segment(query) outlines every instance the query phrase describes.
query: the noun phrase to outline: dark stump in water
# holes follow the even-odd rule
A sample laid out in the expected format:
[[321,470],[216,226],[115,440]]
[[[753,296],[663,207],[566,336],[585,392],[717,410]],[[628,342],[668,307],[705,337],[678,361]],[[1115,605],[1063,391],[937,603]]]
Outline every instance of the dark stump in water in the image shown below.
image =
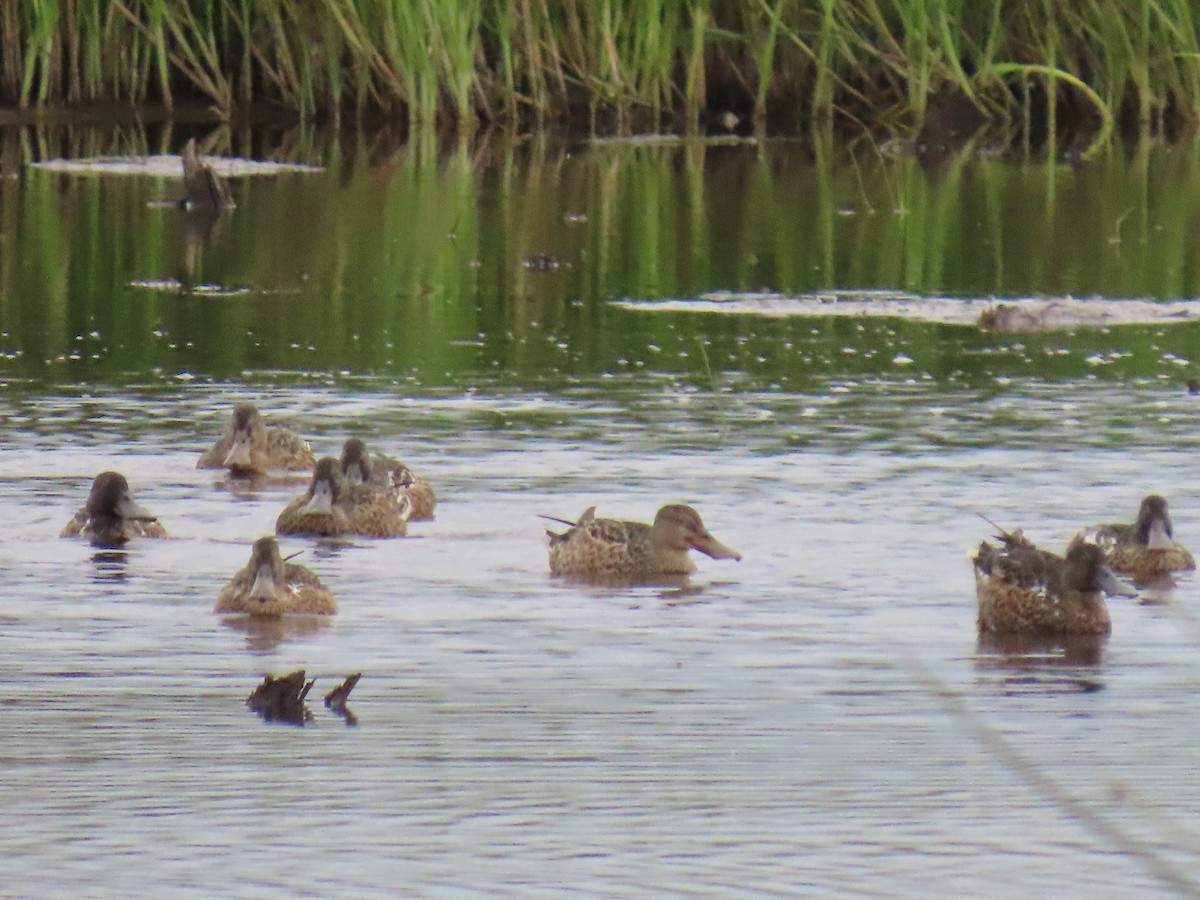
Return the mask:
[[246,700],[247,705],[267,721],[278,721],[293,724],[302,725],[312,717],[304,701],[316,679],[305,681],[305,670],[299,670],[278,678],[267,674],[263,681]]
[[361,673],[356,673],[347,677],[342,684],[335,688],[326,695],[324,699],[325,706],[335,713],[343,717],[348,725],[356,724],[357,720],[353,713],[347,708],[346,703],[350,693],[357,684],[361,677]]

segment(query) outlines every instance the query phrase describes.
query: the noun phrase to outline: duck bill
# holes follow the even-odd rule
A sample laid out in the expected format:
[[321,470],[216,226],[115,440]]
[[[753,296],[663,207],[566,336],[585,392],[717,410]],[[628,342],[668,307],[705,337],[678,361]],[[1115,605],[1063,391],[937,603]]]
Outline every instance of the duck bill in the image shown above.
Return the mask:
[[251,443],[248,435],[237,435],[224,461],[224,465],[228,468],[237,469],[249,469],[253,467],[251,452]]
[[333,493],[331,485],[326,481],[320,481],[314,487],[311,499],[303,510],[303,514],[330,514],[333,510]]
[[691,547],[715,559],[732,559],[740,561],[742,557],[740,553],[716,540],[712,535],[705,532],[704,534],[692,537],[689,542]]
[[1155,519],[1151,524],[1147,534],[1147,546],[1151,549],[1168,549],[1174,546],[1174,542],[1172,538],[1166,522],[1161,519]]
[[1133,598],[1138,596],[1137,590],[1122,580],[1107,566],[1102,566],[1097,575],[1096,584],[1103,592],[1111,596]]
[[157,517],[151,512],[128,496],[123,496],[117,505],[116,512],[120,518],[129,520],[156,521]]
[[276,588],[272,571],[269,566],[263,565],[259,569],[249,593],[249,599],[259,601],[273,601],[276,597]]
[[353,465],[344,473],[347,483],[354,485],[359,485],[363,483],[363,479],[361,470],[359,466]]

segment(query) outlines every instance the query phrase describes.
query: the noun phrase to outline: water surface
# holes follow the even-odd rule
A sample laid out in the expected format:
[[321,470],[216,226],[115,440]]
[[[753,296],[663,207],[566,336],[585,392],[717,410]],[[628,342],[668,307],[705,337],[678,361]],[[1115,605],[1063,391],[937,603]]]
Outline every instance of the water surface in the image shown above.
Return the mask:
[[[1194,398],[1185,391],[1200,334],[1192,323],[1014,336],[982,335],[970,326],[882,318],[717,316],[612,303],[694,298],[711,291],[901,290],[967,298],[1069,294],[1194,299],[1197,252],[1185,238],[1194,179],[1177,149],[1113,157],[1081,170],[973,158],[934,173],[866,151],[799,144],[736,147],[601,145],[387,149],[324,141],[279,153],[325,171],[234,181],[238,210],[198,238],[176,211],[152,205],[178,188],[166,179],[70,176],[33,169],[0,186],[0,500],[10,523],[0,549],[7,584],[0,611],[5,890],[15,894],[186,892],[496,896],[794,893],[1024,895],[1052,884],[1099,896],[1196,891],[1197,737],[1192,699],[1200,676],[1196,583],[1186,576],[1163,603],[1111,602],[1113,637],[1096,647],[1019,650],[978,644],[967,550],[991,532],[977,511],[1059,549],[1081,525],[1131,517],[1145,492],[1169,496],[1178,537],[1195,547],[1200,530]],[[238,401],[250,399],[331,454],[354,432],[431,478],[441,498],[437,518],[399,541],[287,542],[338,594],[338,617],[265,626],[212,615],[216,594],[291,495],[287,489],[244,494],[193,466]],[[746,555],[741,563],[702,560],[689,590],[585,588],[549,578],[539,513],[570,517],[584,510],[646,520],[666,501],[693,503],[716,536]],[[120,468],[173,536],[110,554],[55,537],[101,469]],[[319,707],[306,728],[263,724],[242,703],[264,673],[298,669],[318,677],[313,699],[358,670],[354,728]],[[560,261],[550,272],[523,264],[536,253]]]

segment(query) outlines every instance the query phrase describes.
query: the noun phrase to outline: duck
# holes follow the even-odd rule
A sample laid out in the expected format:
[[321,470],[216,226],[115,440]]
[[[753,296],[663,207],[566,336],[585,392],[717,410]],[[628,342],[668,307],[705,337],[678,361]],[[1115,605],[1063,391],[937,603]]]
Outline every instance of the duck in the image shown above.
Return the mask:
[[410,521],[433,520],[437,500],[432,487],[426,479],[415,475],[402,461],[383,455],[369,453],[364,441],[358,437],[345,440],[340,461],[341,472],[349,484],[372,484],[392,491],[407,498],[412,510]]
[[117,471],[105,471],[94,478],[86,504],[78,510],[60,533],[60,537],[88,537],[93,545],[99,547],[119,547],[134,537],[166,538],[166,530],[153,514],[134,500],[126,478]]
[[687,575],[697,569],[688,551],[694,548],[714,559],[741,560],[742,554],[716,540],[705,527],[698,513],[688,505],[669,504],[659,508],[652,526],[637,522],[595,517],[595,506],[591,507],[575,522],[547,517],[571,526],[566,532],[558,533],[547,530],[550,570],[553,575],[579,578],[608,579],[633,579],[669,575]]
[[266,426],[259,411],[253,404],[241,403],[234,406],[231,429],[199,458],[196,468],[229,469],[232,474],[243,476],[261,475],[271,470],[281,470],[311,472],[316,463],[316,459],[307,441],[282,426]]
[[982,310],[976,321],[976,326],[980,332],[987,334],[1020,333],[1072,330],[1082,328],[1097,328],[1121,323],[1120,315],[1114,308],[1083,303],[1067,298],[1044,301],[1017,301],[1013,303],[999,303]]
[[231,210],[236,206],[225,181],[216,174],[212,167],[201,159],[195,138],[189,138],[181,153],[181,159],[186,197],[181,203],[183,208],[190,211],[217,212]]
[[[1052,302],[1048,304],[1026,304],[1019,306],[1002,303],[985,308],[977,318],[976,325],[979,331],[985,333],[1011,333],[1040,331],[1054,328],[1053,314],[1058,310],[1059,305]],[[1058,322],[1058,328],[1063,326]]]
[[247,613],[255,615],[276,616],[287,614],[333,615],[337,612],[337,603],[332,593],[313,572],[304,566],[284,560],[275,537],[265,536],[255,541],[249,563],[230,580],[221,591],[214,607],[215,613]]
[[971,556],[975,575],[978,606],[978,627],[981,633],[1022,634],[1034,636],[1107,635],[1111,630],[1111,621],[1104,595],[1135,597],[1137,593],[1115,575],[1107,563],[1102,547],[1078,536],[1071,542],[1064,557],[1040,549],[1019,530],[1011,533],[1003,532],[996,536],[1003,546],[996,547],[983,540]]
[[339,460],[325,456],[317,462],[307,491],[289,503],[279,516],[276,523],[276,534],[301,534],[323,536],[359,535],[370,537],[396,537],[405,535],[411,507],[406,498],[396,496],[393,492],[368,484],[350,484],[342,477]]
[[1173,530],[1166,499],[1160,495],[1152,494],[1143,498],[1134,524],[1104,524],[1085,530],[1083,534],[1096,542],[1104,551],[1108,563],[1115,571],[1131,575],[1137,582],[1149,582],[1173,572],[1194,570],[1196,566],[1193,555],[1173,537]]

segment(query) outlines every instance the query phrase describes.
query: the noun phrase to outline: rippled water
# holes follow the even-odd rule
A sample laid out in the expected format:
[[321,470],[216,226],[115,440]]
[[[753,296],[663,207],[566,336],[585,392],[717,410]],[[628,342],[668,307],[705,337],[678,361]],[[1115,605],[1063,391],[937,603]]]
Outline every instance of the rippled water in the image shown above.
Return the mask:
[[[0,638],[9,890],[179,888],[356,892],[401,885],[420,891],[557,893],[570,885],[591,893],[781,891],[819,885],[854,892],[945,890],[1032,891],[1058,877],[1076,889],[1119,895],[1162,885],[1133,842],[1187,874],[1195,864],[1196,746],[1192,696],[1200,671],[1193,581],[1159,606],[1113,601],[1114,633],[1097,661],[977,651],[966,549],[989,531],[974,509],[1061,546],[1077,526],[1134,509],[1143,491],[1170,490],[1180,536],[1200,534],[1191,436],[1194,398],[1153,385],[1017,385],[966,414],[942,411],[964,397],[898,381],[844,384],[845,394],[677,398],[668,386],[637,395],[653,429],[593,397],[487,396],[411,405],[385,390],[261,390],[259,400],[330,451],[339,445],[346,416],[369,421],[378,441],[433,478],[443,498],[436,523],[414,526],[411,539],[328,547],[290,540],[340,597],[336,619],[260,628],[211,614],[217,591],[271,524],[289,491],[234,496],[193,461],[243,388],[215,385],[180,394],[155,388],[93,396],[112,419],[72,420],[68,398],[8,404],[0,492],[11,527],[0,560],[8,576]],[[694,591],[587,589],[549,578],[537,512],[572,515],[596,501],[606,513],[649,518],[664,499],[694,502],[715,534],[746,554],[741,564],[702,560]],[[159,514],[174,538],[107,555],[53,536],[86,495],[89,471],[114,466],[132,474],[139,498]],[[361,723],[353,729],[320,707],[306,729],[263,725],[241,702],[263,673],[303,668],[319,678],[314,697],[354,670],[365,673],[350,702]],[[838,429],[845,419],[892,428],[894,443]],[[1121,841],[1073,813],[1039,778],[1121,834]],[[119,420],[133,412],[159,424],[148,434]],[[995,743],[1008,745],[1036,775],[1012,763]],[[502,415],[514,424],[501,432],[482,424]]]
[[[1197,891],[1199,615],[1193,577],[1155,604],[1112,600],[1113,636],[1094,654],[979,646],[967,550],[991,531],[977,511],[1059,549],[1081,525],[1132,517],[1143,493],[1166,493],[1182,541],[1200,546],[1200,479],[1195,462],[1197,402],[1182,386],[1198,333],[1194,324],[1009,339],[946,326],[888,321],[779,320],[621,309],[602,297],[628,294],[600,284],[573,306],[562,285],[592,265],[576,260],[566,275],[509,272],[519,289],[496,306],[483,283],[462,295],[480,300],[471,323],[447,324],[451,308],[406,301],[385,319],[398,361],[355,304],[282,320],[270,295],[235,308],[197,297],[152,298],[122,287],[90,306],[84,280],[70,276],[59,313],[35,303],[36,281],[8,281],[7,347],[0,411],[0,502],[9,528],[0,542],[0,785],[4,798],[2,892],[24,895],[194,893],[657,896],[803,893],[1028,895],[1046,889],[1100,896]],[[413,524],[409,539],[332,545],[288,539],[339,597],[339,616],[263,627],[211,613],[217,594],[293,491],[237,492],[193,463],[244,398],[333,453],[351,430],[430,477],[440,496],[436,522]],[[745,554],[741,564],[703,559],[688,590],[583,588],[549,578],[539,513],[571,517],[595,502],[600,514],[648,520],[667,501],[692,502],[716,536]],[[56,535],[102,468],[121,469],[173,537],[106,554]],[[303,728],[262,723],[243,703],[262,675],[302,668],[317,679],[312,723]],[[319,696],[356,671],[355,728],[321,707]],[[112,282],[171,276],[141,259],[113,263]],[[227,348],[212,323],[236,320],[256,343]],[[346,296],[379,297],[389,291],[360,272]],[[242,194],[236,216],[256,223],[255,196]],[[232,284],[237,261],[204,277]],[[28,240],[9,229],[0,250]],[[286,366],[290,353],[320,364]]]

